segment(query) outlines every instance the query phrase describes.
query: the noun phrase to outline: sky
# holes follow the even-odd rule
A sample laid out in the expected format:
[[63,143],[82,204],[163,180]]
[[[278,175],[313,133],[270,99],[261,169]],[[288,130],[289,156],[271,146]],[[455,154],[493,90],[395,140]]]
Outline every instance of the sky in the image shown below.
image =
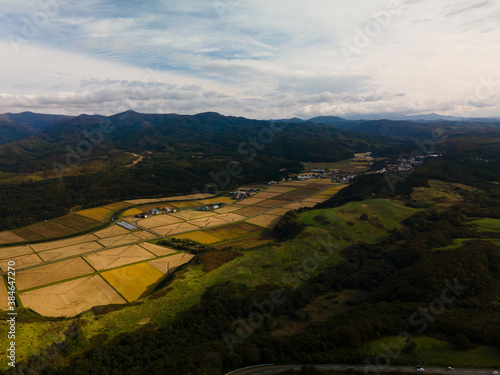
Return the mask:
[[110,1],[88,0],[0,0],[0,113],[25,111],[75,115],[83,113],[109,115],[129,110],[145,113],[169,113],[192,114],[211,111],[229,115],[260,119],[272,119],[298,117],[365,115],[377,113],[419,114],[432,113],[463,117],[500,117],[500,1],[496,0],[241,0],[133,0]]

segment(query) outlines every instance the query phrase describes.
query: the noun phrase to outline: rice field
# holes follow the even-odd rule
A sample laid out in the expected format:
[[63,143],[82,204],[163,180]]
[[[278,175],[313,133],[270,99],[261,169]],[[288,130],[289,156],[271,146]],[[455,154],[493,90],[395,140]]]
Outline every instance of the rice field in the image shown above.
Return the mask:
[[6,259],[18,256],[26,255],[31,254],[35,254],[29,245],[25,245],[23,246],[19,246],[3,248],[0,248],[0,259]]
[[142,211],[136,208],[133,208],[128,210],[123,213],[123,216],[134,216],[142,213]]
[[237,214],[242,216],[244,217],[248,217],[253,216],[259,214],[268,210],[269,209],[265,207],[251,206],[237,211]]
[[258,234],[240,239],[228,241],[214,246],[217,248],[222,249],[226,247],[233,247],[243,249],[248,249],[254,247],[263,245],[271,242],[275,240],[275,237],[270,233],[266,233],[260,232]]
[[249,223],[263,227],[268,228],[272,228],[278,223],[281,218],[281,216],[263,214],[247,220],[245,222]]
[[252,197],[262,199],[267,199],[275,197],[281,194],[281,192],[274,192],[262,191],[257,193]]
[[112,226],[94,233],[92,233],[96,236],[101,239],[104,238],[112,237],[124,234],[130,233],[130,231],[122,227],[117,225]]
[[39,252],[38,254],[43,260],[45,262],[53,261],[82,255],[86,253],[98,250],[103,248],[103,246],[96,242],[87,242],[89,243],[77,244],[61,248]]
[[144,242],[139,245],[156,256],[160,257],[161,256],[169,255],[174,254],[178,252],[178,250],[167,248],[169,247],[160,246],[155,244],[147,243],[149,242]]
[[186,210],[186,211],[177,212],[169,215],[171,215],[180,218],[184,220],[192,220],[211,216],[218,215],[215,212],[199,211]]
[[168,236],[177,234],[193,230],[199,229],[199,227],[188,223],[181,223],[177,224],[173,224],[162,227],[153,228],[155,229],[153,230],[163,236]]
[[237,202],[239,203],[237,204],[248,206],[256,204],[261,202],[264,201],[264,198],[258,198],[250,197],[252,198],[247,198]]
[[0,267],[3,272],[7,271],[8,267],[8,262],[11,261],[15,261],[16,265],[16,267],[15,265],[16,270],[20,270],[24,268],[36,265],[43,263],[43,262],[37,254],[29,254],[25,255],[19,256],[5,260],[1,260],[0,263]]
[[45,238],[39,234],[33,232],[27,228],[20,228],[10,231],[14,234],[24,238],[26,242],[27,241],[33,241]]
[[111,211],[117,210],[131,206],[131,204],[127,202],[117,202],[103,206],[102,207],[106,209],[113,210]]
[[206,244],[211,244],[216,242],[220,242],[222,239],[213,235],[206,233],[202,231],[196,231],[187,233],[184,234],[176,235],[175,238],[183,239],[187,239],[201,243]]
[[26,241],[24,238],[10,231],[3,231],[5,232],[0,232],[0,244],[7,244]]
[[74,237],[69,239],[54,241],[31,245],[32,248],[37,252],[45,251],[48,250],[80,244],[80,245],[86,243],[94,241],[99,238],[92,234],[88,234],[82,236]]
[[146,263],[142,263],[134,265],[120,268],[104,272],[100,275],[121,294],[128,302],[132,302],[151,293],[154,288],[164,277],[164,273],[161,272],[154,267]]
[[141,240],[141,238],[129,232],[128,234],[124,234],[116,236],[99,239],[98,242],[105,247],[115,246],[119,246],[136,242]]
[[145,228],[152,228],[177,223],[184,221],[182,218],[168,214],[159,214],[161,215],[156,215],[146,219],[144,219],[137,221],[137,225],[138,225]]
[[169,204],[172,206],[179,209],[184,208],[192,208],[201,207],[203,204],[197,201],[176,201]]
[[96,275],[37,289],[20,294],[20,297],[25,307],[30,308],[42,315],[52,317],[72,317],[90,309],[95,306],[113,304],[123,304],[127,302],[107,283],[100,276]]
[[276,208],[266,212],[266,214],[273,215],[283,216],[284,215],[289,211],[290,211],[290,208],[282,207],[278,208]]
[[149,264],[164,274],[167,275],[173,272],[180,266],[190,261],[194,256],[188,253],[181,253],[170,256],[164,257],[150,261]]
[[227,221],[222,218],[218,216],[213,216],[215,217],[209,217],[195,220],[191,220],[189,223],[197,226],[203,228],[219,225],[221,225],[227,223]]
[[282,200],[274,199],[269,199],[267,200],[266,200],[256,204],[256,206],[261,207],[273,208],[274,207],[284,205],[290,202]]
[[246,235],[254,232],[261,231],[262,229],[253,225],[246,223],[241,222],[218,227],[204,230],[203,232],[217,237],[222,239],[227,240]]
[[71,214],[60,218],[54,219],[52,221],[72,228],[76,231],[81,231],[88,230],[100,224],[100,222],[77,214]]
[[17,272],[16,279],[16,283],[19,290],[24,290],[41,286],[76,277],[81,276],[95,272],[82,258],[74,258],[71,259],[34,268],[23,271]]
[[106,216],[112,212],[112,210],[102,207],[95,207],[97,208],[93,208],[80,211],[76,212],[80,215],[91,219],[99,221],[103,221],[106,217]]
[[220,214],[223,213],[235,212],[236,211],[246,207],[246,206],[235,204],[234,203],[220,208],[215,211],[215,212]]
[[276,192],[280,193],[284,193],[289,192],[296,189],[296,187],[285,187],[275,186],[271,186],[265,191],[274,193]]
[[68,235],[78,232],[74,229],[56,222],[57,221],[49,220],[42,222],[27,227],[29,230],[46,238],[57,237]]
[[8,302],[8,292],[7,287],[5,283],[4,277],[0,277],[0,310],[6,311],[9,307]]
[[216,197],[218,198],[214,198],[199,200],[197,201],[199,202],[206,205],[207,204],[219,203],[219,202],[223,204],[230,204],[236,201],[230,197]]
[[85,260],[92,265],[95,269],[100,271],[134,263],[153,258],[155,257],[153,254],[138,245],[131,245],[97,252],[84,256]]

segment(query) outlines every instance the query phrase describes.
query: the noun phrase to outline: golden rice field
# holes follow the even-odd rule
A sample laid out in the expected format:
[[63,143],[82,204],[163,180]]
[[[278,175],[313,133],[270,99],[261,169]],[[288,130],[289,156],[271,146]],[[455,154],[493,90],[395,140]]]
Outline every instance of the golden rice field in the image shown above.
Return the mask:
[[247,198],[240,201],[238,201],[238,204],[246,206],[255,205],[253,204],[259,203],[265,200],[264,198],[258,198],[250,197],[252,198]]
[[262,199],[267,199],[275,197],[281,194],[281,192],[274,192],[262,191],[257,193],[252,197]]
[[125,245],[131,243],[136,242],[141,240],[141,238],[129,232],[129,233],[124,234],[116,236],[100,239],[97,241],[105,247]]
[[45,265],[18,272],[16,276],[16,283],[19,290],[24,290],[41,286],[81,276],[96,272],[81,258],[75,258]]
[[138,225],[145,228],[152,228],[177,223],[184,221],[184,219],[179,217],[168,214],[159,214],[161,215],[156,215],[146,219],[139,220],[136,225]]
[[214,228],[204,230],[203,232],[217,237],[222,239],[227,240],[246,235],[255,232],[260,231],[263,229],[247,223],[241,222],[237,223],[231,224]]
[[163,278],[164,274],[152,266],[146,263],[142,263],[134,265],[128,266],[101,273],[101,276],[121,294],[127,301],[131,302],[145,296],[151,292],[154,288]]
[[24,238],[27,241],[33,241],[41,239],[45,238],[44,237],[34,232],[33,232],[27,228],[20,228],[10,231],[14,234]]
[[215,212],[219,214],[223,213],[227,213],[236,211],[242,208],[247,207],[245,206],[236,204],[232,203],[234,204],[227,205],[216,210]]
[[174,224],[173,224],[161,227],[154,228],[154,231],[159,234],[165,236],[173,235],[193,230],[199,229],[199,227],[188,223],[184,223]]
[[124,208],[131,206],[131,204],[127,202],[117,202],[103,206],[102,207],[106,209],[112,210],[112,211]]
[[270,208],[254,206],[250,206],[248,207],[247,207],[237,211],[236,213],[244,217],[248,217],[253,216],[259,214],[268,210]]
[[136,208],[133,208],[128,210],[123,213],[123,216],[134,216],[142,213],[142,211]]
[[246,222],[252,224],[267,228],[272,228],[278,223],[281,218],[281,216],[262,214],[250,219],[246,220]]
[[63,240],[53,241],[37,244],[32,244],[31,247],[37,252],[38,252],[75,245],[80,245],[100,239],[93,234],[88,234],[81,236],[75,237]]
[[290,208],[283,207],[279,207],[266,212],[266,214],[273,215],[283,216],[284,215],[289,211],[290,211]]
[[159,237],[147,231],[135,231],[134,230],[133,235],[141,239],[142,240],[147,240]]
[[170,256],[164,257],[150,261],[149,264],[164,274],[167,275],[175,271],[175,269],[184,264],[190,261],[194,256],[188,253],[181,253]]
[[93,233],[93,234],[101,239],[104,238],[113,237],[119,235],[130,233],[130,231],[124,228],[117,225],[113,225],[113,226],[107,228]]
[[0,248],[0,259],[6,259],[18,256],[26,255],[30,254],[34,254],[34,252],[29,245],[22,245],[24,246],[19,246],[3,248]]
[[153,244],[146,242],[144,242],[139,245],[153,254],[158,257],[173,254],[178,252],[177,250],[166,247]]
[[176,201],[172,203],[169,204],[179,209],[182,208],[190,208],[199,207],[204,205],[197,201]]
[[99,221],[103,221],[106,217],[106,216],[112,212],[112,210],[102,207],[95,207],[97,208],[93,208],[80,211],[77,212],[79,215],[87,217],[91,219]]
[[94,251],[98,250],[103,248],[103,246],[96,242],[87,242],[89,243],[77,244],[61,248],[39,252],[38,254],[43,260],[45,262],[53,261],[68,258],[85,254]]
[[220,242],[222,239],[218,237],[211,235],[201,231],[196,231],[187,233],[184,234],[176,235],[175,238],[183,239],[187,239],[201,243],[206,244],[211,244],[216,242]]
[[100,224],[100,222],[77,214],[71,214],[55,219],[51,220],[58,223],[72,228],[76,231],[81,231],[88,230]]
[[5,232],[0,232],[0,244],[7,244],[27,241],[22,237],[18,235],[17,235],[10,231],[3,231]]
[[214,198],[199,200],[197,201],[199,202],[206,205],[208,204],[219,203],[219,202],[223,204],[230,204],[235,202],[235,200],[230,197],[216,197],[218,198]]
[[11,261],[15,261],[16,265],[16,267],[15,265],[16,270],[20,270],[24,268],[36,265],[43,263],[43,262],[37,254],[27,254],[29,255],[16,256],[18,257],[11,258],[7,260],[1,260],[0,262],[0,266],[1,270],[5,272],[8,268],[8,262]]
[[182,211],[171,214],[173,216],[180,218],[184,220],[190,220],[202,218],[217,215],[217,213],[213,212],[202,211],[186,210],[187,211]]
[[296,189],[294,188],[296,187],[285,187],[271,186],[265,191],[268,192],[273,192],[284,193],[289,192]]
[[31,231],[46,238],[57,237],[68,235],[78,232],[74,229],[69,227],[52,220],[42,222],[26,227]]
[[9,305],[8,304],[8,291],[3,277],[1,277],[0,280],[0,310],[4,310],[2,311],[8,310]]
[[153,258],[155,257],[152,253],[146,250],[142,247],[138,245],[131,245],[97,252],[84,256],[85,260],[92,265],[95,269],[100,271],[134,263]]
[[126,302],[110,285],[99,276],[95,275],[29,291],[19,295],[25,307],[30,308],[42,315],[52,317],[72,317],[90,309],[95,306],[113,304],[122,304]]

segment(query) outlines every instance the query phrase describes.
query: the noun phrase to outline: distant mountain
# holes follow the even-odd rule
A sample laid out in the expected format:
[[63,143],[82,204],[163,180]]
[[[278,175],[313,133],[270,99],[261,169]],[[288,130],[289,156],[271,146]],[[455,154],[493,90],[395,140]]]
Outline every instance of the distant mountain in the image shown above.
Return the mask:
[[363,121],[378,120],[407,121],[424,122],[431,121],[441,121],[464,122],[500,122],[500,118],[496,117],[490,118],[472,118],[466,117],[446,116],[435,113],[415,115],[408,115],[393,113],[374,113],[370,114],[352,114],[343,116],[344,119],[354,121],[365,120]]

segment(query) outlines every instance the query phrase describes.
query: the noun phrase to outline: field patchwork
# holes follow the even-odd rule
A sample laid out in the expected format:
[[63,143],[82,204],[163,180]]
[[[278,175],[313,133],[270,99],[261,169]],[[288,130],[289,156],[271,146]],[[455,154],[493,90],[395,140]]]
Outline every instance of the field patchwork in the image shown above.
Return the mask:
[[190,261],[194,256],[194,255],[187,253],[181,253],[170,256],[164,257],[150,261],[149,264],[164,274],[167,275],[173,272],[180,266]]
[[94,235],[102,239],[103,238],[113,237],[116,236],[130,233],[130,231],[122,227],[117,225],[112,226],[94,233]]
[[193,231],[195,232],[191,232],[175,236],[175,238],[182,239],[187,239],[201,243],[205,244],[209,244],[217,242],[220,242],[222,239],[213,235],[211,235],[201,231]]
[[271,215],[267,214],[263,214],[247,220],[245,222],[249,223],[263,227],[268,228],[272,228],[281,220],[281,216]]
[[26,245],[23,246],[19,246],[3,248],[0,248],[0,259],[6,259],[19,256],[31,254],[35,254],[34,253],[30,246]]
[[27,228],[20,228],[11,231],[12,233],[25,239],[25,241],[34,241],[39,240],[44,238],[44,237],[34,232],[33,232]]
[[56,221],[49,220],[32,225],[26,228],[33,232],[47,238],[63,236],[72,234],[78,232],[74,229],[69,227],[56,222]]
[[241,223],[236,223],[228,225],[218,227],[204,230],[203,232],[219,238],[225,240],[227,240],[239,237],[256,232],[261,231],[262,229],[253,225],[248,224],[243,222]]
[[132,216],[137,215],[142,213],[142,211],[136,208],[133,208],[128,210],[123,213],[123,216]]
[[95,269],[100,271],[112,268],[134,263],[153,258],[155,257],[153,254],[138,245],[132,245],[106,250],[86,255],[84,257]]
[[0,277],[0,310],[4,311],[8,310],[9,307],[8,302],[8,296],[9,296],[6,284],[5,283],[4,277]]
[[53,241],[37,244],[30,245],[36,252],[38,252],[75,245],[81,245],[100,239],[91,233],[86,235],[63,240]]
[[81,313],[95,306],[113,304],[123,304],[127,302],[107,283],[100,276],[95,275],[50,286],[26,292],[19,295],[25,307],[30,308],[42,315],[52,317],[71,317]]
[[3,231],[5,232],[0,232],[0,244],[7,244],[21,242],[25,242],[26,240],[22,237],[10,231]]
[[8,262],[11,261],[15,261],[16,265],[15,267],[17,271],[18,270],[28,267],[40,264],[44,263],[43,262],[37,254],[27,254],[29,255],[16,256],[18,257],[11,258],[7,260],[1,260],[0,263],[0,267],[3,272],[7,271],[8,267]]
[[61,248],[39,252],[38,255],[46,262],[78,256],[86,253],[98,250],[103,248],[103,246],[96,242],[87,242],[89,243],[77,244]]
[[71,214],[60,218],[53,219],[53,221],[58,223],[72,228],[76,231],[81,231],[88,230],[100,224],[100,222],[77,214]]
[[173,235],[185,232],[194,230],[199,229],[199,227],[188,223],[181,223],[177,224],[173,224],[162,227],[153,228],[155,232],[165,236]]
[[80,215],[91,219],[99,221],[103,221],[106,217],[106,216],[112,212],[112,210],[101,207],[96,207],[98,208],[93,208],[80,211],[76,212]]
[[159,257],[162,256],[173,254],[178,252],[178,250],[168,248],[168,247],[161,246],[154,244],[149,243],[148,242],[144,242],[139,245],[155,255]]
[[184,219],[179,217],[168,214],[160,214],[149,218],[137,221],[137,225],[138,225],[145,228],[151,228],[163,226],[171,224],[178,223],[184,221]]

